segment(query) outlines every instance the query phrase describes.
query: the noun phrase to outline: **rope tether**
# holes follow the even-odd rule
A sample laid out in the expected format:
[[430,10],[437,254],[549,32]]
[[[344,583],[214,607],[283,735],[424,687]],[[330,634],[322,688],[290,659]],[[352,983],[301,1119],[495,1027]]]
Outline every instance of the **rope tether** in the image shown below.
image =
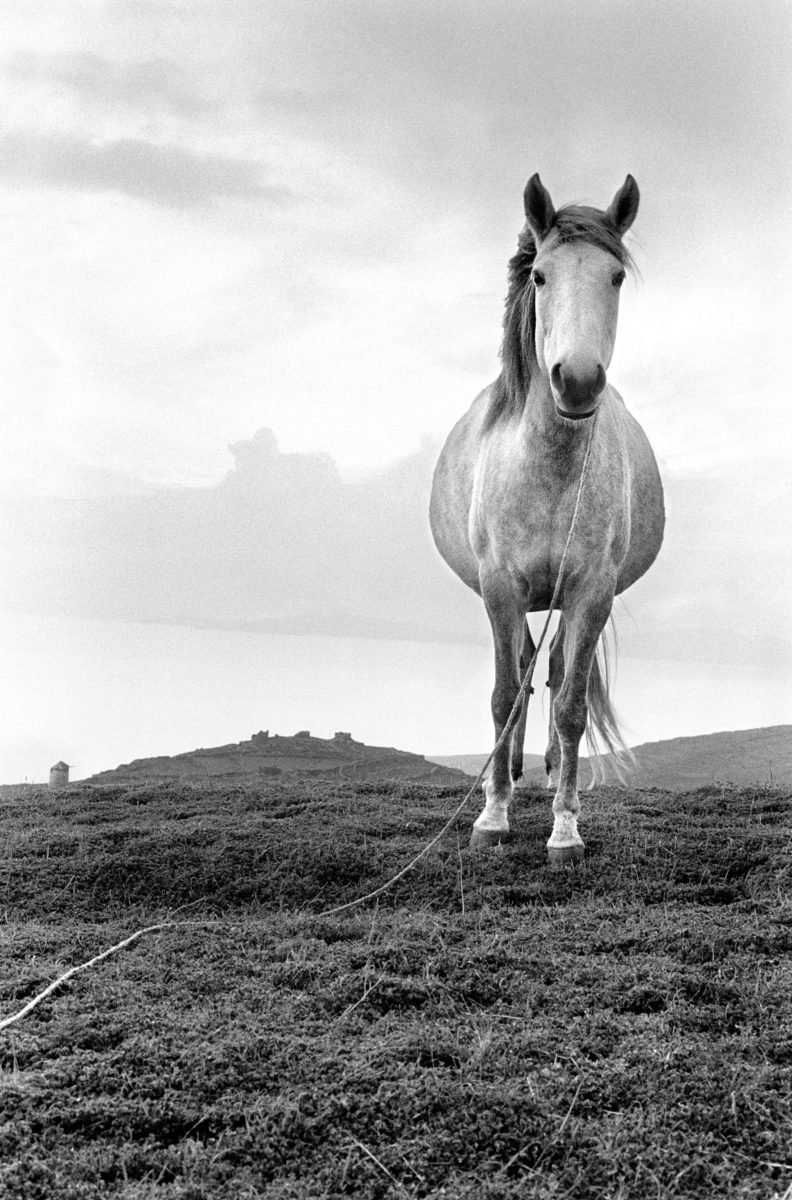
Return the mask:
[[440,830],[422,850],[395,875],[384,884],[363,896],[339,906],[321,912],[316,916],[325,917],[339,913],[364,903],[380,895],[416,866],[430,851],[452,826],[480,784],[496,752],[511,733],[519,715],[522,700],[527,691],[532,693],[531,681],[539,651],[544,641],[559,596],[568,553],[576,525],[593,442],[594,433],[599,409],[592,419],[574,507],[569,530],[560,562],[557,578],[545,621],[508,718],[498,739],[476,778],[463,799]]
[[[591,423],[570,526],[560,563],[557,577],[546,619],[508,718],[494,747],[467,793],[440,830],[421,851],[399,871],[381,886],[356,899],[315,914],[319,918],[331,916],[359,906],[381,895],[417,865],[449,830],[463,810],[478,787],[496,752],[511,733],[520,710],[521,702],[526,693],[533,693],[531,681],[539,651],[544,641],[559,595],[568,553],[576,525],[591,452],[598,410]],[[25,1017],[48,996],[75,975],[130,945],[145,934],[190,925],[202,927],[226,924],[216,919],[167,921],[142,928],[89,960],[71,968],[57,978],[16,1012],[0,1020],[0,1031]]]

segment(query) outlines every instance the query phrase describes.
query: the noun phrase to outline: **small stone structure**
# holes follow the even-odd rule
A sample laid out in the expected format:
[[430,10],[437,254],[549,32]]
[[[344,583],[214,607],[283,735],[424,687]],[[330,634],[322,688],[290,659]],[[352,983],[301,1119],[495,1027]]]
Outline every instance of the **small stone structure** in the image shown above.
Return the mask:
[[69,780],[69,764],[60,761],[50,768],[49,779],[49,788],[59,788],[68,784]]

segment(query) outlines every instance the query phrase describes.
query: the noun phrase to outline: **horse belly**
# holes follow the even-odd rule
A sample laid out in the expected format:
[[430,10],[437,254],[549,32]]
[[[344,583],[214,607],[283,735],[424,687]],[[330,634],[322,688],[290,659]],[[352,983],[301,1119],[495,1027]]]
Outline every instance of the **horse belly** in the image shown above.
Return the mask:
[[479,592],[478,563],[469,542],[467,513],[469,508],[469,500],[454,481],[440,472],[435,472],[430,505],[430,525],[435,544],[442,558],[461,580],[474,590]]
[[630,534],[628,551],[619,573],[617,592],[621,593],[646,573],[657,557],[662,544],[665,524],[664,493],[657,463],[643,429],[634,421],[638,434],[635,438],[635,462],[632,475],[630,501],[631,507]]
[[489,390],[485,390],[451,431],[441,452],[434,473],[430,503],[430,526],[437,549],[451,569],[473,590],[480,594],[478,561],[470,542],[469,525],[475,467],[479,444],[481,419],[488,402]]

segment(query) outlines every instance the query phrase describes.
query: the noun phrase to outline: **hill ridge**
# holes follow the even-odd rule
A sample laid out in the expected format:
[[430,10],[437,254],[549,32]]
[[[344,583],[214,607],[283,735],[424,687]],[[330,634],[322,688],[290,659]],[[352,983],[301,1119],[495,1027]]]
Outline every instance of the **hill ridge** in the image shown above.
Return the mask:
[[110,770],[100,772],[83,781],[90,784],[116,784],[176,780],[262,779],[285,776],[318,779],[388,779],[440,785],[464,784],[465,776],[459,769],[428,761],[424,756],[390,747],[369,746],[355,739],[347,732],[338,730],[331,739],[313,737],[307,729],[290,736],[273,734],[263,729],[244,741],[168,755],[139,758]]
[[[792,785],[792,724],[770,726],[679,737],[641,744],[632,748],[637,760],[636,769],[627,775],[627,784],[636,787],[655,787],[676,792],[714,783]],[[432,762],[477,774],[488,754],[469,755],[427,756]],[[546,781],[543,759],[541,755],[525,755],[525,781],[532,784]],[[581,784],[587,780],[588,759],[581,756]],[[607,770],[610,756],[605,755],[602,760]]]

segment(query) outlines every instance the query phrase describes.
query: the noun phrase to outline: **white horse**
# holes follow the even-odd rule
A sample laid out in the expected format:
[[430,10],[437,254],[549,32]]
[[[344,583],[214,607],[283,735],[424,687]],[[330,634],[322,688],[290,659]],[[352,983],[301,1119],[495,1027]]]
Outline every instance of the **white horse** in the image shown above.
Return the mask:
[[[548,854],[552,865],[581,860],[584,852],[577,824],[580,807],[577,786],[579,743],[586,728],[613,753],[626,752],[608,696],[607,673],[601,670],[595,651],[616,597],[645,573],[660,551],[664,526],[663,488],[648,437],[606,378],[615,343],[620,289],[632,260],[621,238],[636,217],[640,191],[630,174],[606,211],[571,205],[555,210],[549,194],[535,174],[525,188],[526,223],[510,265],[499,378],[481,393],[449,435],[435,470],[430,510],[432,533],[441,555],[461,579],[482,597],[491,623],[495,652],[495,684],[491,702],[497,740],[503,731],[534,649],[525,614],[549,610],[575,505],[589,438],[591,443],[579,510],[556,605],[562,613],[550,651],[550,735],[545,758],[549,786],[557,784]],[[521,776],[527,697],[514,731],[496,751],[484,786],[486,806],[474,824],[471,847],[497,844],[508,835],[508,811],[514,781]]]

